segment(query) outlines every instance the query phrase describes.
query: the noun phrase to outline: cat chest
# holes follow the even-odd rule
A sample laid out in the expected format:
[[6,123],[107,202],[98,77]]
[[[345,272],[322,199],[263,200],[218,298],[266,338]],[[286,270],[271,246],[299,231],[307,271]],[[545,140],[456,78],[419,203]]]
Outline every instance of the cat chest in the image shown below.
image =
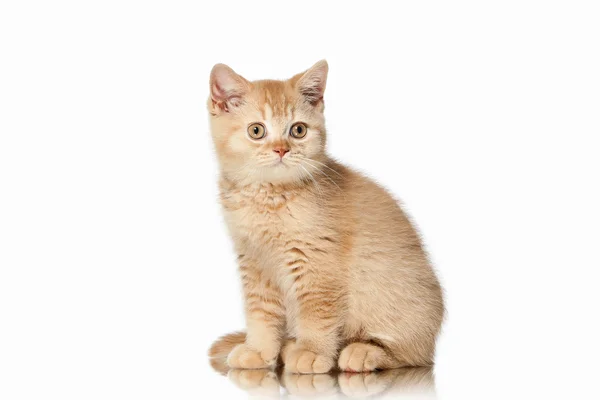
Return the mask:
[[233,239],[238,253],[247,255],[260,262],[262,266],[276,268],[285,264],[287,251],[291,248],[298,246],[297,241],[306,239],[318,231],[318,209],[312,207],[308,204],[299,204],[293,200],[279,203],[268,202],[254,203],[238,203],[236,207],[225,208],[225,218],[231,235]]
[[305,229],[304,224],[299,223],[288,210],[275,212],[271,211],[261,211],[250,208],[241,208],[238,210],[226,212],[226,220],[235,242],[252,250],[263,252],[273,250],[277,250],[294,237],[301,235]]

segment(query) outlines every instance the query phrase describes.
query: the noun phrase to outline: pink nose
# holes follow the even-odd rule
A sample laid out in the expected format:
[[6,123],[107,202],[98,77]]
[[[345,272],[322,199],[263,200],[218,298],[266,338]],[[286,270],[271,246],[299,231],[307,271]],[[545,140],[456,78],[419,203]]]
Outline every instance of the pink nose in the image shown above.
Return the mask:
[[276,147],[272,150],[274,150],[274,152],[278,153],[281,159],[282,159],[287,152],[289,152],[289,149],[282,147]]

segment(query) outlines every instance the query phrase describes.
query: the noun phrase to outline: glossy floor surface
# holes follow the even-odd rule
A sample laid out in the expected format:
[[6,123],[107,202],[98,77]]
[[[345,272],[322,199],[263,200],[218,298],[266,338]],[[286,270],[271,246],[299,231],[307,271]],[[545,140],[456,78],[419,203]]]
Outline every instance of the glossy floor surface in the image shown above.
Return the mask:
[[227,378],[232,386],[240,390],[240,399],[244,391],[251,398],[325,398],[329,399],[358,398],[366,397],[384,399],[400,398],[423,399],[436,399],[433,369],[428,367],[396,369],[369,373],[355,373],[333,372],[329,374],[303,375],[287,373],[280,368],[275,371],[271,370],[239,370],[227,368],[221,359],[213,359],[210,363],[215,372]]

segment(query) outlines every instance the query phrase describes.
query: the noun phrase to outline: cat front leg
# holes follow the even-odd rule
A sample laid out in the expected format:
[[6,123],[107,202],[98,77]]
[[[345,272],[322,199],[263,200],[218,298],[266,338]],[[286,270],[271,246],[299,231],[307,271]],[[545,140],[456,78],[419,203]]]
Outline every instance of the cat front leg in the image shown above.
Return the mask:
[[228,356],[227,363],[231,368],[254,369],[268,368],[275,366],[279,355],[285,323],[285,310],[281,293],[278,287],[269,279],[265,277],[263,272],[257,264],[244,256],[240,256],[240,272],[244,291],[247,334],[245,342],[236,346]]
[[310,262],[306,254],[311,254],[308,250],[304,251],[295,247],[292,252],[297,254],[296,260],[288,263],[293,283],[291,287],[292,292],[291,296],[296,311],[292,317],[294,321],[296,340],[287,343],[282,353],[282,358],[287,372],[307,374],[329,372],[334,366],[340,343],[339,335],[342,318],[342,296],[343,292],[339,277],[329,269],[322,265],[318,268]]

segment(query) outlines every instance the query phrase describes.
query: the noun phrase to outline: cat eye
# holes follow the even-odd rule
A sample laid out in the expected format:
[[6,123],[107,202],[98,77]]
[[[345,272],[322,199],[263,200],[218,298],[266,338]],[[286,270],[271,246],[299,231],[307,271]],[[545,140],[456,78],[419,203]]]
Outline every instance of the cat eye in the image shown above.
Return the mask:
[[251,138],[256,140],[261,139],[265,136],[266,132],[264,125],[260,123],[254,123],[250,125],[249,125],[247,130],[248,134]]
[[307,132],[307,128],[305,124],[300,122],[293,125],[290,130],[290,134],[295,138],[302,138],[306,136]]

